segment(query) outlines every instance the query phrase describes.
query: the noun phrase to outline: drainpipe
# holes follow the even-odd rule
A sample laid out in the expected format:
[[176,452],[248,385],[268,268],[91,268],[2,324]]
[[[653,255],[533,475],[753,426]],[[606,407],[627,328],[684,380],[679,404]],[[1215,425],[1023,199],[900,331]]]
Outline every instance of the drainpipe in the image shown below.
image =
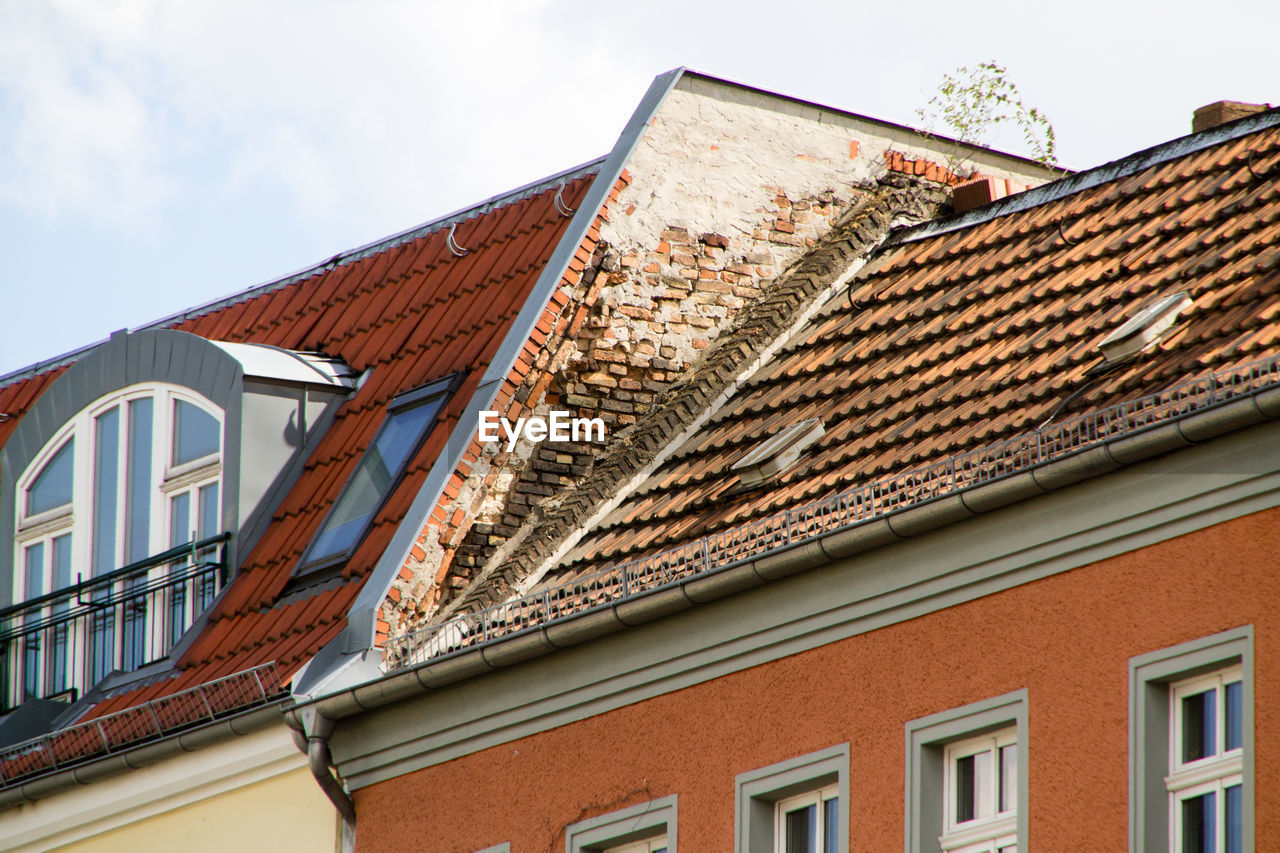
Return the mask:
[[354,830],[356,815],[353,800],[333,772],[333,765],[328,742],[335,728],[335,721],[320,714],[315,707],[302,710],[302,729],[296,728],[295,715],[286,715],[286,720],[291,727],[295,744],[308,758],[310,769],[318,784],[343,818],[345,831],[350,832]]

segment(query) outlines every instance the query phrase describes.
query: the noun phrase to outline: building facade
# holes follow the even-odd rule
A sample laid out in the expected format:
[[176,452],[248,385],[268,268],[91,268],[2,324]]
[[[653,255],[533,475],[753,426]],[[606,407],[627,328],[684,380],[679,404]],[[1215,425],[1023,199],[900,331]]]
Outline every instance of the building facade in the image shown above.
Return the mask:
[[1276,273],[1280,114],[1265,111],[848,251],[860,214],[855,210],[788,272],[816,284],[812,298],[795,300],[775,342],[732,364],[726,384],[709,392],[697,370],[644,416],[655,423],[680,415],[616,493],[585,511],[565,544],[476,582],[454,609],[387,643],[383,670],[295,691],[292,724],[320,734],[355,805],[357,850],[895,850],[976,853],[1040,850],[1226,851],[1263,849],[1280,817],[1271,697],[1277,688],[1277,425],[1280,403]]

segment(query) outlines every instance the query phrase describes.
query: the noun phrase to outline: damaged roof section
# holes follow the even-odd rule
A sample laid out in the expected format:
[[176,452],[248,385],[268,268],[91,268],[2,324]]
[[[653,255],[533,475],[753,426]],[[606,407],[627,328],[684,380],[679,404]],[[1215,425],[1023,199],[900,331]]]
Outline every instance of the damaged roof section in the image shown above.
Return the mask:
[[[790,345],[770,359],[723,404],[704,398],[689,407],[688,418],[710,418],[601,517],[527,596],[422,632],[394,650],[392,657],[411,663],[518,631],[834,530],[900,512],[1235,400],[1245,400],[1280,383],[1280,114],[1274,111],[1198,139],[1181,140],[1065,181],[1075,192],[1054,185],[898,236],[848,288],[834,297]],[[820,417],[826,432],[792,468],[760,489],[740,491],[732,465],[752,448],[795,421]],[[1120,364],[1106,364],[1098,345],[1143,306],[1185,290],[1192,302],[1152,346]]]

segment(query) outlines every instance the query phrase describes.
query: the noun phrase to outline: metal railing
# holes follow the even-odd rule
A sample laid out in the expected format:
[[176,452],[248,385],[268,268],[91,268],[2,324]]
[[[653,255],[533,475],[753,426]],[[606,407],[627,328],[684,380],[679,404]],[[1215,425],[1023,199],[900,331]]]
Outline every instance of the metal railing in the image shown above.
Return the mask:
[[267,703],[285,694],[276,665],[272,662],[17,744],[0,749],[0,787],[51,771],[66,769],[104,755],[121,751],[199,725],[236,714]]
[[0,610],[0,661],[5,689],[0,705],[9,708],[29,699],[65,696],[73,699],[112,671],[131,671],[164,657],[228,581],[225,548],[230,532],[182,545],[120,569]]
[[480,645],[600,606],[615,604],[641,593],[783,547],[856,525],[1013,475],[1087,450],[1117,438],[1133,434],[1280,384],[1280,357],[1276,355],[1177,384],[1159,392],[1075,416],[1014,437],[856,487],[600,571],[394,638],[386,644],[386,659],[391,670],[404,668],[433,658]]

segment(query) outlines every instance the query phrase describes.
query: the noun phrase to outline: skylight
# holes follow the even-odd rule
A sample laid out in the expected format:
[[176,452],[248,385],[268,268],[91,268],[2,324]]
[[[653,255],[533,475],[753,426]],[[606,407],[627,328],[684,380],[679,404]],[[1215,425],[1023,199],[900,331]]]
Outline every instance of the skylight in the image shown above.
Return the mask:
[[348,557],[360,543],[377,513],[401,477],[408,462],[417,451],[453,390],[456,377],[450,377],[400,395],[390,403],[386,419],[373,439],[301,564],[303,572],[331,565]]
[[803,451],[822,437],[826,432],[820,418],[812,418],[788,426],[748,453],[732,466],[731,470],[737,473],[743,487],[753,487],[774,478],[795,465]]
[[1149,304],[1140,310],[1102,340],[1099,346],[1107,362],[1116,362],[1130,357],[1155,344],[1174,323],[1181,312],[1191,305],[1192,301],[1186,292],[1180,291]]

